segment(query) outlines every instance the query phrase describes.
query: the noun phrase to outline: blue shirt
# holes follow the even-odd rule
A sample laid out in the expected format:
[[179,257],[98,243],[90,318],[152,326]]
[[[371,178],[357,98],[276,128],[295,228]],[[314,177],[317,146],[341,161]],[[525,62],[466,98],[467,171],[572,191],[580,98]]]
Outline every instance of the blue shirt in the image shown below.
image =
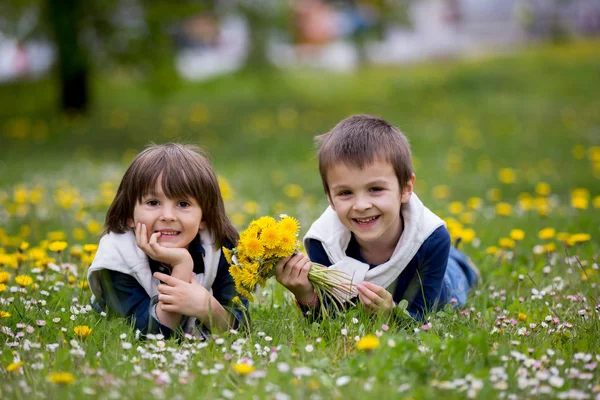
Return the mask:
[[[101,282],[104,294],[104,300],[108,309],[120,316],[131,319],[135,329],[139,329],[143,334],[150,333],[154,334],[161,333],[168,339],[175,331],[160,323],[156,316],[154,308],[158,301],[156,295],[152,299],[134,277],[123,273],[110,270],[103,270],[101,277]],[[235,288],[234,281],[229,272],[229,265],[222,253],[221,254],[215,280],[212,286],[213,296],[222,306],[235,316],[234,328],[244,326],[249,319],[245,310],[233,306],[232,301],[238,294]],[[193,260],[195,274],[204,272],[204,263],[203,258],[205,251],[197,237],[188,247]],[[149,263],[152,274],[159,271],[160,263],[149,258]],[[246,310],[249,303],[247,299],[239,296]],[[230,249],[234,247],[228,241],[224,246]],[[200,330],[205,333],[209,330],[203,326]]]
[[[394,287],[390,288],[394,302],[398,303],[405,298],[409,304],[407,310],[414,318],[421,319],[425,313],[447,303],[450,299],[450,293],[444,282],[444,278],[448,262],[451,242],[449,233],[445,226],[440,226],[425,240],[413,258],[399,276]],[[311,238],[307,251],[311,261],[327,266],[332,265],[321,242]],[[346,255],[364,263],[366,263],[360,252],[360,247],[353,234],[346,250]],[[378,265],[369,264],[371,269]]]

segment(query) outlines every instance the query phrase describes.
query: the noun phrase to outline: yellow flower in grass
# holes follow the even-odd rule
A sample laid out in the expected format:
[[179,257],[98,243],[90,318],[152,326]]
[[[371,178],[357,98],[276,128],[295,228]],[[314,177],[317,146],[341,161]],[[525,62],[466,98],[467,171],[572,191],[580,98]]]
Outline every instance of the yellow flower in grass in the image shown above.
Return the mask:
[[486,253],[489,255],[493,255],[493,256],[497,254],[498,252],[498,247],[496,246],[491,246],[486,249]]
[[74,327],[74,332],[77,337],[84,339],[86,338],[91,334],[92,330],[92,329],[87,326],[83,325],[85,326],[78,326]]
[[543,228],[545,229],[541,229],[538,233],[538,237],[543,240],[546,240],[554,238],[556,231],[554,228]]
[[571,200],[571,205],[573,208],[580,209],[588,209],[589,199],[585,197],[573,197]]
[[60,252],[64,250],[68,245],[68,243],[64,241],[55,241],[51,242],[48,248],[51,251],[56,252]]
[[0,271],[0,283],[4,283],[8,281],[10,278],[10,273],[4,271]]
[[500,202],[496,204],[495,209],[497,215],[504,216],[510,216],[512,213],[512,205],[508,203],[504,202]]
[[28,249],[29,247],[29,243],[25,241],[23,241],[19,247],[20,252],[21,251],[24,251]]
[[98,244],[86,244],[83,246],[83,250],[89,253],[93,253],[97,251],[98,248]]
[[5,284],[0,284],[0,293],[5,291],[6,289],[7,288]]
[[463,212],[463,205],[462,203],[458,201],[453,201],[455,202],[451,202],[448,207],[448,211],[450,214],[457,215]]
[[558,232],[556,235],[556,240],[560,241],[561,242],[567,242],[569,239],[571,235],[570,233],[566,232]]
[[75,377],[73,374],[66,372],[51,372],[47,377],[47,381],[58,384],[64,384],[64,385],[73,383],[75,381]]
[[460,235],[461,238],[464,243],[471,243],[476,236],[476,234],[474,230],[470,228],[465,228],[467,229],[463,229]]
[[592,237],[588,234],[584,233],[578,233],[570,236],[568,240],[565,242],[570,246],[572,246],[578,243],[582,243],[590,240],[591,238]]
[[523,230],[519,229],[513,229],[512,231],[511,229],[510,236],[512,240],[518,241],[523,240],[524,236],[525,238],[525,233]]
[[300,185],[296,184],[287,184],[284,188],[284,194],[290,198],[294,199],[298,198],[302,196],[304,192],[302,187]]
[[542,251],[545,253],[551,253],[556,251],[556,244],[552,242],[546,244],[542,247]]
[[18,267],[18,261],[15,255],[13,254],[0,254],[0,266],[6,266],[15,269]]
[[369,334],[360,339],[356,344],[356,348],[359,350],[368,351],[373,350],[379,347],[380,343],[379,339],[374,335],[370,334]]
[[19,275],[14,278],[14,279],[17,284],[23,287],[29,286],[33,283],[33,279],[29,276],[25,275]]
[[483,204],[483,200],[481,198],[477,197],[473,197],[469,199],[467,203],[467,207],[471,210],[477,210],[481,208]]
[[510,168],[502,168],[498,173],[498,178],[502,183],[507,184],[511,184],[515,182],[516,180],[516,174],[514,170]]
[[16,362],[9,364],[6,368],[7,372],[9,372],[18,371],[24,364],[23,360],[18,362]]
[[5,318],[7,318],[11,317],[12,314],[8,313],[9,312],[1,311],[0,309],[0,319]]
[[514,248],[515,246],[515,242],[513,239],[504,237],[499,239],[499,245],[503,248]]
[[518,320],[521,321],[525,321],[527,319],[527,315],[524,313],[518,313]]
[[551,187],[548,183],[544,182],[540,182],[536,184],[535,188],[535,192],[539,195],[543,196],[547,196],[550,195],[551,191]]
[[242,362],[241,363],[237,363],[232,365],[232,369],[238,374],[241,375],[246,375],[256,370],[256,368],[252,365]]

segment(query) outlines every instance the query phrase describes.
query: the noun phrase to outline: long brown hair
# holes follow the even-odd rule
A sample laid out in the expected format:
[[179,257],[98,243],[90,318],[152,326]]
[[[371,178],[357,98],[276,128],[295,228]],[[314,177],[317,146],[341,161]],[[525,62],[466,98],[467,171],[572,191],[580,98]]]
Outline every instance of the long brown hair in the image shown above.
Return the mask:
[[106,215],[105,224],[105,234],[110,232],[121,233],[131,230],[128,223],[132,219],[136,203],[140,202],[144,196],[155,194],[156,184],[160,180],[163,193],[169,198],[194,198],[200,206],[206,226],[214,236],[218,246],[222,245],[226,240],[230,241],[233,245],[237,244],[238,234],[225,212],[224,205],[216,174],[204,151],[198,147],[190,145],[174,143],[168,143],[160,145],[151,144],[136,157],[123,176],[115,197]]

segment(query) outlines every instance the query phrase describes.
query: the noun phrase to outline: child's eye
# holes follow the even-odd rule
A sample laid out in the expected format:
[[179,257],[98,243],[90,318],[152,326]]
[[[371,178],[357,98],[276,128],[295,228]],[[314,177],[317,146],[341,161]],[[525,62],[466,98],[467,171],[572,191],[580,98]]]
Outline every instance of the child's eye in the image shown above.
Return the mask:
[[155,200],[150,200],[146,201],[146,204],[152,206],[156,206],[160,204],[159,201]]
[[185,201],[181,201],[178,203],[179,207],[184,208],[186,208],[192,205],[189,202]]
[[374,187],[370,188],[370,191],[374,192],[378,192],[384,190],[383,188],[379,187]]
[[349,196],[351,193],[351,191],[345,190],[346,191],[342,191],[338,193],[338,196]]

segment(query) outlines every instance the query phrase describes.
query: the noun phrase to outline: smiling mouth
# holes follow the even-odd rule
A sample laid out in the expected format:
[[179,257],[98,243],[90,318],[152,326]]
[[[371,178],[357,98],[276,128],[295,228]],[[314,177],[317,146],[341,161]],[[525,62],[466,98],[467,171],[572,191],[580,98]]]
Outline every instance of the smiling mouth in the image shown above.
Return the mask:
[[378,216],[373,216],[375,217],[359,218],[353,218],[354,221],[359,224],[368,224],[378,219],[380,217]]
[[161,233],[161,237],[170,236],[176,236],[181,233],[180,231],[168,230],[159,230],[155,232],[157,232]]

